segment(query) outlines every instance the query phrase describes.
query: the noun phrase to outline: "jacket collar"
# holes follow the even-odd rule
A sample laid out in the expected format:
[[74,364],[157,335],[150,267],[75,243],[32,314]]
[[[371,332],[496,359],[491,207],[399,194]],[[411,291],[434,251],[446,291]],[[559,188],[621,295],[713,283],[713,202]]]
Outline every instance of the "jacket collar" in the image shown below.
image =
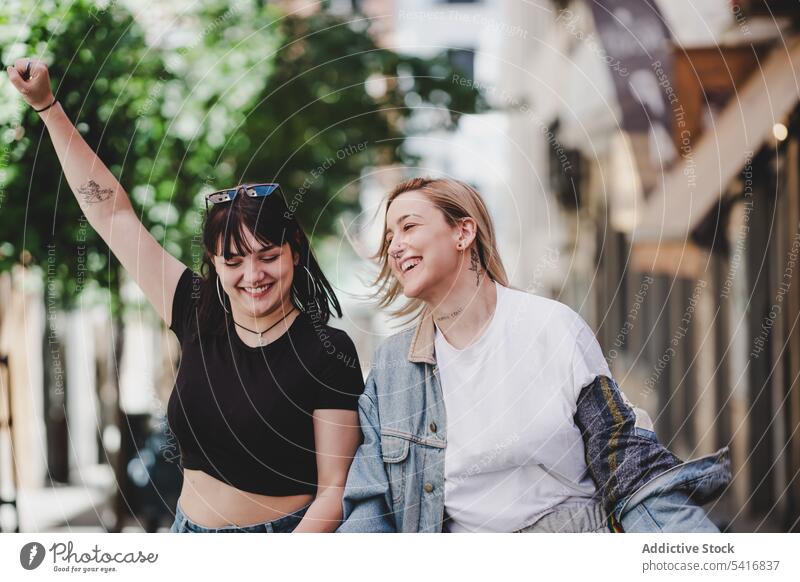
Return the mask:
[[436,362],[434,352],[435,326],[433,320],[432,315],[429,309],[425,308],[422,313],[418,322],[412,338],[408,354],[408,358],[409,362],[435,364]]
[[[425,307],[422,312],[413,334],[408,354],[408,361],[416,363],[426,363],[436,365],[434,346],[435,336],[435,326],[430,308]],[[494,280],[492,284],[498,285]]]

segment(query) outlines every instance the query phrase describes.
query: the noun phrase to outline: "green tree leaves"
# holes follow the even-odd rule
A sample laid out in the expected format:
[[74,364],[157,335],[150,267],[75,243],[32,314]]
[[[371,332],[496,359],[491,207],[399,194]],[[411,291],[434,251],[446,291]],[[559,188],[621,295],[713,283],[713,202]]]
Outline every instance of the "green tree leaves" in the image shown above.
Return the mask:
[[[366,166],[410,160],[402,148],[405,122],[413,112],[409,104],[435,112],[427,118],[440,127],[453,127],[459,116],[482,107],[477,91],[452,82],[453,69],[445,56],[427,60],[403,56],[377,46],[367,32],[367,22],[356,15],[347,20],[323,11],[304,17],[283,14],[271,4],[212,0],[196,3],[157,34],[144,17],[137,21],[118,1],[96,4],[87,0],[44,0],[31,8],[15,0],[0,5],[0,37],[5,65],[27,54],[47,61],[58,99],[85,138],[125,187],[149,229],[168,250],[191,265],[190,245],[201,224],[203,207],[200,192],[245,181],[279,181],[293,209],[316,242],[334,232],[340,214],[358,209],[359,176]],[[23,107],[6,81],[0,85],[0,269],[8,269],[27,250],[32,263],[55,263],[47,278],[57,279],[58,296],[69,306],[87,279],[116,291],[119,265],[109,257],[107,247],[83,220],[37,114]]]

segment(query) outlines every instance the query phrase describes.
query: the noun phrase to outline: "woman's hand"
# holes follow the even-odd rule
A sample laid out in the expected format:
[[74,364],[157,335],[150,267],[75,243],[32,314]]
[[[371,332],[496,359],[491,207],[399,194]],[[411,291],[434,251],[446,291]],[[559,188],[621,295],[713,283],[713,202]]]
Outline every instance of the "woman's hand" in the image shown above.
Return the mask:
[[40,117],[47,129],[67,181],[89,223],[108,245],[130,275],[136,282],[167,325],[171,324],[172,300],[177,284],[186,267],[177,259],[169,255],[141,222],[123,187],[86,142],[59,104],[49,108],[54,100],[47,66],[38,60],[23,58],[7,69],[10,81],[28,104],[38,110],[47,109]]
[[7,68],[10,81],[28,104],[35,109],[41,109],[51,104],[54,100],[47,64],[34,59],[23,58],[17,60],[14,65]]

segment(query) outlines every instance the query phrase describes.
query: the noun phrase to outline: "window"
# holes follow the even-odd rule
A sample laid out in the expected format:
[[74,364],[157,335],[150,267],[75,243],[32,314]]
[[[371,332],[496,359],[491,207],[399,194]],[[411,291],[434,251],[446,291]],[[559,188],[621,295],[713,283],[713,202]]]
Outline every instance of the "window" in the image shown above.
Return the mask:
[[448,59],[453,67],[466,78],[473,80],[474,78],[474,49],[461,48],[463,49],[448,49],[447,54]]

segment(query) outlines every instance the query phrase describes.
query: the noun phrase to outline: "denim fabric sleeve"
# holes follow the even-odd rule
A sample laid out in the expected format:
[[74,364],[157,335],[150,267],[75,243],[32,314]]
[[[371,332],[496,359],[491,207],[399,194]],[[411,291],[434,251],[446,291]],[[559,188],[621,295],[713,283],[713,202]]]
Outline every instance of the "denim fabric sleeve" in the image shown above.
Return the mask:
[[599,376],[581,390],[578,400],[575,421],[583,436],[587,466],[602,497],[606,509],[610,514],[618,502],[634,492],[638,488],[661,473],[681,463],[679,459],[659,443],[652,431],[637,427],[637,410],[629,405],[613,379],[605,376]]
[[635,504],[621,516],[620,521],[623,531],[630,533],[719,533],[719,529],[707,516],[705,510],[691,499],[690,495],[681,490],[670,490],[646,498],[640,502]]
[[359,417],[364,440],[357,451],[349,472],[343,497],[343,521],[337,532],[351,532],[374,533],[396,531],[392,512],[388,479],[382,458],[380,431],[380,422],[376,398],[376,389],[373,375],[369,374],[363,394],[359,397]]

